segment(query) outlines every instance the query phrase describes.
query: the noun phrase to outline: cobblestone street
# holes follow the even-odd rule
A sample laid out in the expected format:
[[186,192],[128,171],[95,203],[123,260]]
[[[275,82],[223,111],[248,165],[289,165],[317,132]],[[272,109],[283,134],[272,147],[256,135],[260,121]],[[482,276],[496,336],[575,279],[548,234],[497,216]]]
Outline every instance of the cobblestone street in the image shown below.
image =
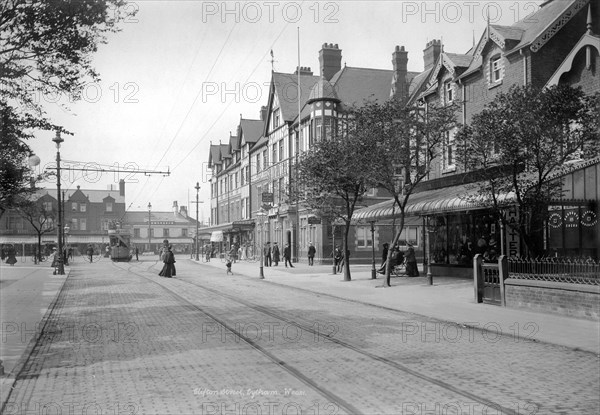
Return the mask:
[[598,360],[595,354],[430,319],[411,314],[305,292],[240,275],[226,276],[222,270],[180,259],[175,279],[157,277],[158,265],[153,261],[114,264],[106,260],[94,264],[82,263],[73,266],[37,344],[20,373],[3,411],[7,414],[41,413],[232,414],[261,413],[360,414],[483,413],[596,413],[598,409]]

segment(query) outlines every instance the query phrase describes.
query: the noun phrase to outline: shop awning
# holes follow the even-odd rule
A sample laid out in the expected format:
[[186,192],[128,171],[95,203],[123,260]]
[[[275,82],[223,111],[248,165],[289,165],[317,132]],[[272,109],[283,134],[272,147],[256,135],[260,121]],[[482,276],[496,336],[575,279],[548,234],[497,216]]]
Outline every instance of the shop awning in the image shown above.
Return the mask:
[[[487,208],[481,202],[477,195],[477,188],[475,184],[452,186],[431,190],[424,191],[411,195],[405,210],[406,217],[412,217],[451,212],[479,209]],[[399,215],[398,208],[393,210],[394,200],[392,199],[387,201],[358,210],[353,216],[353,222],[363,223],[367,222],[393,219]]]
[[211,234],[210,242],[222,242],[224,238],[223,237],[223,231],[213,231]]

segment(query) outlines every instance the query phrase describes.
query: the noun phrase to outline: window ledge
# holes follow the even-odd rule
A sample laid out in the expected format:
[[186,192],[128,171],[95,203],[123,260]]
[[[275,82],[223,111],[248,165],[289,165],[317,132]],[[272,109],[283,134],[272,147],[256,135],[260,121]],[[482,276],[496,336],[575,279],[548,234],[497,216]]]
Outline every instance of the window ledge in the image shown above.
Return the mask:
[[501,85],[502,85],[503,81],[502,79],[500,80],[490,84],[488,87],[488,89],[492,89],[497,87]]

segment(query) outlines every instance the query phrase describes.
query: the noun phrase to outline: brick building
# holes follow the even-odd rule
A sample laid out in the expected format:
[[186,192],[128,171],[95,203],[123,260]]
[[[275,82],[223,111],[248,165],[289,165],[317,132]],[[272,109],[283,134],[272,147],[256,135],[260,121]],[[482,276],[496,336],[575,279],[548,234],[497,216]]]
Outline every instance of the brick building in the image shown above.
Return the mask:
[[[421,101],[424,105],[456,101],[460,108],[456,113],[458,123],[469,124],[473,116],[483,109],[499,92],[506,92],[514,85],[529,85],[540,88],[561,83],[582,87],[585,93],[594,94],[600,90],[598,70],[600,44],[598,33],[598,3],[585,0],[554,1],[543,3],[536,13],[510,26],[488,25],[477,44],[464,54],[445,52],[440,41],[429,42],[424,51],[425,70],[420,76],[426,77],[426,81],[415,89],[410,98],[411,102]],[[435,160],[435,166],[428,179],[412,197],[406,211],[409,217],[431,219],[431,249],[434,272],[443,269],[446,275],[457,265],[456,273],[461,273],[458,262],[458,251],[462,245],[480,238],[511,241],[511,254],[523,254],[523,247],[516,235],[500,235],[500,227],[487,210],[473,207],[456,195],[468,193],[468,184],[476,177],[455,162],[454,130],[448,132],[444,145]],[[597,219],[599,192],[598,178],[600,171],[599,158],[571,163],[553,177],[563,180],[564,198],[554,201],[546,226],[546,248],[561,255],[582,255],[600,258],[600,230]],[[380,221],[391,217],[391,201],[356,212],[357,220]]]

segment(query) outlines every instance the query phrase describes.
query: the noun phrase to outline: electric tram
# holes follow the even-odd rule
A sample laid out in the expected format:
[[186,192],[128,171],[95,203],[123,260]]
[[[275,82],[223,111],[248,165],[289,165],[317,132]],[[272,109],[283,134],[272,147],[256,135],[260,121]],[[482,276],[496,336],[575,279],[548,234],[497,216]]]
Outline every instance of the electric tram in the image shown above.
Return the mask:
[[130,232],[125,229],[109,229],[108,234],[110,242],[110,252],[111,260],[116,262],[129,261],[131,260],[132,256],[130,252]]

